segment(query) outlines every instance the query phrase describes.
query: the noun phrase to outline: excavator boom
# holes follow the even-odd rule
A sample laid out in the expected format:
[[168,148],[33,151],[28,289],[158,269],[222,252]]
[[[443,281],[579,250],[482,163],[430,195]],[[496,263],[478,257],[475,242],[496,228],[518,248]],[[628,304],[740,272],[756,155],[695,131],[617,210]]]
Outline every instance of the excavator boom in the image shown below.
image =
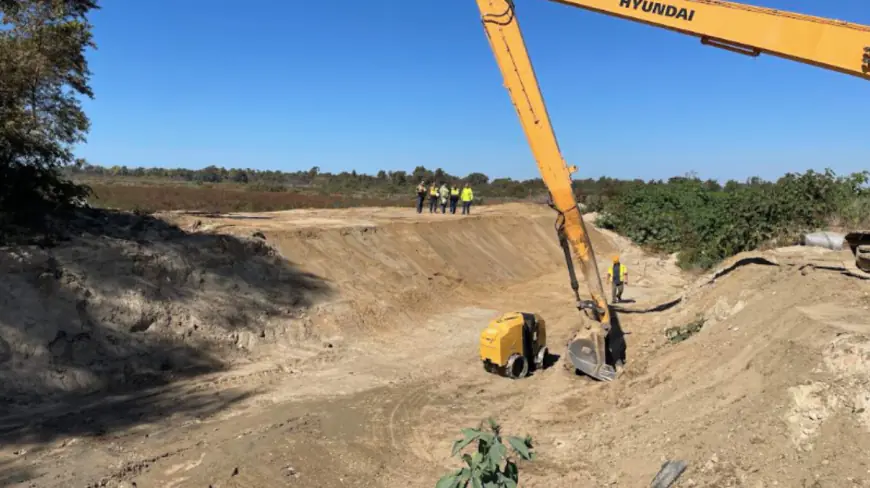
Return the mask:
[[[572,189],[571,172],[563,159],[521,32],[512,1],[506,0],[477,0],[481,11],[484,28],[504,78],[506,88],[515,107],[544,182],[550,193],[553,207],[559,214],[558,231],[571,275],[571,282],[580,308],[589,308],[601,325],[601,330],[591,330],[591,339],[583,344],[575,340],[578,356],[575,362],[581,371],[600,379],[609,380],[615,378],[617,372],[604,362],[605,337],[609,331],[610,311],[606,300],[593,249]],[[570,246],[581,268],[592,299],[591,303],[581,301],[578,292],[578,286],[567,244]]]
[[851,75],[870,80],[870,26],[737,3],[715,0],[678,0],[662,1],[640,0],[550,0],[555,2],[675,31],[699,38],[705,44],[753,56],[768,54]]
[[[554,132],[519,25],[513,0],[477,0],[483,26],[544,182],[550,192],[551,204],[558,214],[557,231],[566,259],[571,285],[579,308],[599,322],[585,334],[578,334],[568,346],[568,356],[575,368],[595,378],[607,381],[615,379],[618,370],[606,362],[609,335],[612,329],[613,314],[607,302],[591,242],[573,192],[571,174],[576,170],[565,163]],[[655,26],[697,37],[705,44],[752,56],[765,53],[870,80],[870,27],[861,25],[718,0],[550,0],[555,2]],[[575,260],[581,269],[592,300],[581,300],[574,268]]]

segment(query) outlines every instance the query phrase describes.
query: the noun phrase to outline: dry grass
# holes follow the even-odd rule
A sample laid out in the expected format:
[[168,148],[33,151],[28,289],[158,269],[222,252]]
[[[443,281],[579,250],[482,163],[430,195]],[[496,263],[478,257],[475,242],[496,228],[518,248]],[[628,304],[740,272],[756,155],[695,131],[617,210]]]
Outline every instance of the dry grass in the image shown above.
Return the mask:
[[870,229],[870,198],[865,197],[856,199],[843,209],[840,214],[829,217],[829,230],[843,232],[845,233],[856,230],[865,230]]
[[344,208],[366,206],[384,206],[413,205],[412,199],[395,199],[352,197],[340,195],[312,194],[290,191],[275,192],[242,190],[232,186],[216,185],[209,187],[202,186],[146,185],[89,183],[95,194],[90,199],[90,204],[97,207],[145,211],[190,210],[214,212],[242,212],[287,210],[301,208]]

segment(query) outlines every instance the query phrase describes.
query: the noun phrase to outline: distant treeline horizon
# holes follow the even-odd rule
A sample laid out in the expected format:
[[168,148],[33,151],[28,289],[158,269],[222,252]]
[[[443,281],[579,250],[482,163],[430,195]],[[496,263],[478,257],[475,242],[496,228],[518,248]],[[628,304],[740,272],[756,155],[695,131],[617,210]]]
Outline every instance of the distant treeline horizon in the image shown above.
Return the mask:
[[[252,185],[273,191],[286,191],[293,188],[313,188],[331,192],[354,191],[369,191],[383,195],[408,193],[409,189],[420,182],[470,183],[483,196],[509,198],[521,198],[538,196],[546,193],[546,188],[541,178],[515,179],[508,177],[493,178],[481,172],[472,172],[464,176],[451,174],[441,168],[431,169],[421,165],[410,171],[393,171],[381,170],[374,174],[361,173],[354,170],[337,173],[323,172],[316,166],[306,170],[288,171],[245,168],[228,168],[212,165],[199,169],[154,167],[107,166],[88,164],[67,168],[71,175],[102,177],[144,178],[167,180],[188,183],[233,183],[241,185]],[[773,182],[757,176],[749,177],[742,181],[731,179],[723,184],[714,179],[701,180],[694,172],[679,176],[675,176],[665,179],[622,179],[603,176],[598,178],[580,178],[572,180],[575,192],[582,203],[593,203],[588,200],[609,199],[629,187],[675,183],[686,181],[698,181],[708,190],[730,192],[746,186],[764,185]]]

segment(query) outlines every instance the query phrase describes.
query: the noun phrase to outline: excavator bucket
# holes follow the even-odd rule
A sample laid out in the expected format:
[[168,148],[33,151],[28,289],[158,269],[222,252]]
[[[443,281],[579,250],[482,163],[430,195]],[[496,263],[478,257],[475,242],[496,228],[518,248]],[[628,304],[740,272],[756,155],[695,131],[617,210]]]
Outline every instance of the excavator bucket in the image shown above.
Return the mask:
[[599,330],[592,330],[586,335],[580,333],[568,344],[568,353],[571,363],[575,369],[595,379],[608,382],[617,378],[617,371],[611,366],[606,363],[606,359],[605,338]]
[[855,258],[855,264],[861,271],[870,272],[870,230],[857,230],[846,234],[845,239],[851,251]]

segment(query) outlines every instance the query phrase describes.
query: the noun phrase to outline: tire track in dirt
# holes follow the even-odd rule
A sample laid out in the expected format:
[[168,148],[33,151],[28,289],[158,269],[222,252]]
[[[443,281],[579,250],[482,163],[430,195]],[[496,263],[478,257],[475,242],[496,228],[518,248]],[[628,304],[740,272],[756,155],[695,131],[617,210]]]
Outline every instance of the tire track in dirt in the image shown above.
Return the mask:
[[[450,436],[435,435],[427,429],[454,401],[450,393],[446,397],[442,387],[447,384],[465,383],[464,378],[480,372],[476,357],[477,337],[487,322],[497,314],[496,310],[467,307],[433,316],[413,333],[392,344],[394,351],[389,359],[410,368],[411,383],[390,388],[386,396],[379,396],[372,407],[376,412],[369,420],[367,443],[388,450],[395,461],[385,469],[390,477],[407,486],[414,486],[419,481],[421,465],[428,467],[442,465],[449,454]],[[431,349],[429,353],[420,350],[420,344]]]
[[[366,443],[388,452],[392,461],[384,470],[390,481],[389,486],[420,486],[421,472],[431,471],[433,476],[451,467],[450,447],[459,430],[459,425],[475,425],[480,419],[468,417],[467,412],[457,411],[450,406],[451,398],[443,396],[436,382],[428,381],[405,388],[391,389],[376,408],[377,412],[369,418],[368,435]],[[450,422],[441,421],[450,416]],[[453,416],[458,413],[461,420]]]
[[402,480],[407,483],[411,483],[419,477],[419,471],[414,470],[414,466],[428,466],[437,460],[433,457],[432,440],[421,433],[420,427],[425,424],[425,412],[431,403],[430,394],[432,390],[432,385],[427,384],[416,388],[399,398],[395,405],[391,408],[388,420],[381,428],[388,436],[392,452],[396,453],[401,462],[393,464],[389,469],[393,478]]

